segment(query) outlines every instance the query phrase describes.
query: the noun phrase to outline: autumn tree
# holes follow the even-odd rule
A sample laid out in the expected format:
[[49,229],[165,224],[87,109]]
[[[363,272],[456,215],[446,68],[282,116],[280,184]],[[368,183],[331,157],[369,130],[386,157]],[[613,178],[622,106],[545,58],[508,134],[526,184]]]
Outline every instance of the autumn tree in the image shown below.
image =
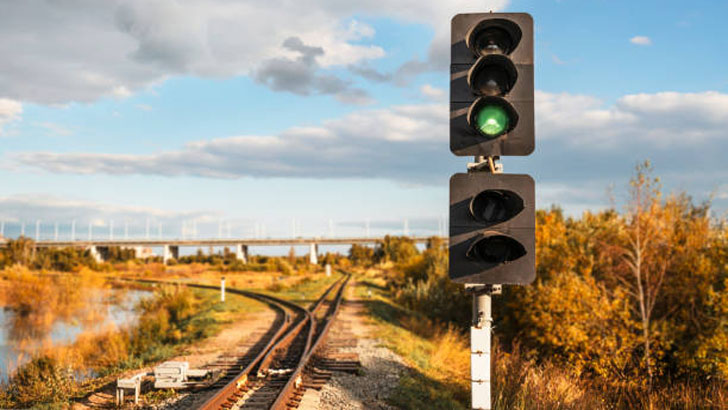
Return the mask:
[[643,341],[643,362],[651,384],[654,374],[651,347],[653,339],[652,330],[653,313],[669,266],[673,257],[673,250],[671,246],[671,239],[676,217],[675,206],[661,203],[661,189],[659,179],[651,176],[652,169],[648,160],[636,166],[636,173],[630,182],[630,196],[624,217],[625,221],[624,227],[620,233],[621,244],[616,244],[615,249],[621,257],[621,263],[615,271],[617,279],[622,283],[634,302],[640,322]]
[[369,265],[373,262],[374,250],[372,247],[356,244],[352,244],[352,245],[349,251],[349,259],[355,264],[364,266]]
[[392,236],[386,235],[383,239],[377,243],[374,253],[374,260],[379,263],[385,262],[402,263],[407,261],[419,253],[414,241],[410,238],[402,236],[403,237]]

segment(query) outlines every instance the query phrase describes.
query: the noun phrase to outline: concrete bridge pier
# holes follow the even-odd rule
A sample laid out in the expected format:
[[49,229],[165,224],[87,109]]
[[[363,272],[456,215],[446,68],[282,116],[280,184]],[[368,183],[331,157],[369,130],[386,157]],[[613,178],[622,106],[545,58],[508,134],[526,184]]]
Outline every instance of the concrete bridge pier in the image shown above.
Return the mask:
[[164,245],[163,256],[163,262],[165,265],[170,261],[168,260],[173,259],[177,260],[179,257],[179,246],[173,245]]
[[311,243],[310,246],[310,250],[309,255],[311,264],[318,264],[318,260],[317,256],[318,252],[318,244],[316,243]]
[[103,258],[97,247],[98,246],[92,245],[88,247],[87,248],[87,249],[92,257],[97,263],[101,263],[104,262]]
[[248,263],[248,246],[243,244],[237,244],[235,250],[236,248],[236,259],[246,264]]

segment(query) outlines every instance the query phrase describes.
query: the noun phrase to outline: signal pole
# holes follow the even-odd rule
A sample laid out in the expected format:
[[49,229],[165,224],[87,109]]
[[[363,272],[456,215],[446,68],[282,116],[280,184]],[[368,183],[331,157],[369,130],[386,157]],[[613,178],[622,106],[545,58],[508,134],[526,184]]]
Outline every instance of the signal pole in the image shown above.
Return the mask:
[[473,318],[471,326],[471,393],[473,409],[491,409],[491,343],[492,321],[491,296],[501,293],[501,285],[487,285],[468,288],[473,294]]

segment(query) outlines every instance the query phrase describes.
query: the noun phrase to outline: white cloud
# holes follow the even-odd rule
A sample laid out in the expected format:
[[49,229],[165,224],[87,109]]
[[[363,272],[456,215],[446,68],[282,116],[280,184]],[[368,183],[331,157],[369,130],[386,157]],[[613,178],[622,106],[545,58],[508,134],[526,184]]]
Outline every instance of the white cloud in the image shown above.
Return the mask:
[[[116,205],[77,199],[71,199],[39,194],[32,195],[19,195],[0,197],[0,220],[6,223],[33,222],[39,220],[48,223],[52,221],[57,222],[69,223],[74,220],[79,224],[84,224],[105,225],[107,221],[114,220],[118,223],[125,221],[144,223],[147,218],[168,223],[179,223],[184,220],[196,220],[200,222],[216,221],[220,216],[218,213],[202,211],[179,212],[148,207]],[[27,225],[26,232],[30,233],[31,228]]]
[[668,92],[627,95],[620,98],[612,106],[607,106],[600,100],[591,96],[564,93],[556,94],[541,92],[536,93],[537,132],[540,139],[559,139],[571,145],[591,146],[594,150],[619,147],[628,142],[634,143],[641,142],[657,147],[676,147],[726,138],[728,128],[728,95],[712,91],[697,93],[686,93]]
[[426,97],[437,100],[444,98],[445,94],[445,90],[441,89],[442,88],[435,87],[429,84],[426,84],[420,87],[421,93]]
[[630,42],[637,45],[646,46],[652,45],[652,41],[649,37],[645,36],[635,36],[630,39]]
[[153,107],[151,105],[145,104],[137,104],[136,107],[141,110],[146,111],[148,112],[153,111]]
[[133,93],[125,86],[114,86],[111,91],[111,95],[117,98],[122,99],[130,97]]
[[537,197],[536,196],[537,207],[541,209],[547,208],[552,205],[564,206],[568,211],[570,215],[576,216],[587,210],[597,210],[606,208],[610,206],[607,185],[590,181],[586,183],[582,182],[573,182],[567,183],[566,182],[538,182]]
[[[448,133],[448,110],[445,104],[396,105],[390,108],[358,111],[337,119],[325,121],[319,126],[290,128],[279,135],[265,136],[238,136],[199,141],[187,144],[182,150],[145,155],[35,152],[14,154],[16,163],[57,173],[126,175],[135,174],[150,174],[170,176],[188,175],[215,178],[235,178],[243,176],[270,177],[280,176],[292,177],[343,178],[353,177],[380,178],[420,181],[445,168],[451,156],[446,154]],[[423,165],[427,167],[427,172],[420,172]]]
[[[363,178],[383,178],[405,182],[421,183],[445,172],[458,160],[447,151],[449,115],[447,104],[396,105],[385,109],[358,110],[340,118],[324,121],[319,126],[292,127],[276,135],[243,135],[192,142],[178,150],[142,155],[122,154],[31,152],[7,154],[5,162],[14,166],[38,168],[55,173],[126,175],[137,174],[174,176],[187,175],[214,178],[260,177]],[[579,153],[574,159],[591,158],[589,166],[598,171],[598,159],[638,155],[637,159],[651,158],[656,152],[671,156],[681,152],[720,152],[718,145],[726,141],[728,126],[728,95],[716,92],[635,94],[621,97],[611,106],[592,96],[568,94],[555,94],[539,91],[536,95],[536,121],[537,155],[552,155],[557,161],[559,152]]]
[[22,112],[22,105],[20,102],[9,99],[4,98],[0,98],[0,136],[3,135],[3,126],[13,121],[20,120]]
[[224,77],[249,74],[258,67],[259,62],[273,58],[290,57],[290,51],[280,47],[285,39],[298,36],[304,44],[324,49],[319,61],[323,68],[348,65],[383,56],[385,50],[370,42],[375,34],[373,28],[357,20],[354,16],[378,17],[382,16],[404,21],[427,24],[434,28],[435,36],[428,59],[442,66],[447,64],[449,19],[454,13],[487,9],[499,10],[507,4],[508,0],[493,0],[484,5],[462,0],[447,2],[436,0],[363,0],[351,1],[329,0],[305,0],[294,2],[279,0],[233,2],[226,0],[155,1],[139,0],[73,0],[50,2],[39,0],[26,0],[21,2],[5,2],[0,17],[0,91],[0,96],[23,102],[54,104],[76,101],[91,101],[106,95],[122,97],[176,75]]
[[363,105],[373,102],[365,90],[352,87],[350,83],[334,75],[321,73],[319,60],[325,56],[324,48],[307,45],[298,37],[290,37],[283,42],[283,48],[297,54],[293,57],[282,58],[278,57],[266,60],[257,68],[253,74],[254,79],[258,82],[267,85],[273,90],[286,91],[299,95],[322,94],[331,94],[344,103]]

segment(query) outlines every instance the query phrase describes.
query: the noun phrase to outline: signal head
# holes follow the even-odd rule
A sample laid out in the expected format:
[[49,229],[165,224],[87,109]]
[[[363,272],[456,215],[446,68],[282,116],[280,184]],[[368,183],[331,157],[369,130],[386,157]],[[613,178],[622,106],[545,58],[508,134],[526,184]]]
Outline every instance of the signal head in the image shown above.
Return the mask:
[[518,123],[518,115],[514,108],[504,99],[496,97],[484,97],[475,101],[470,107],[467,118],[470,126],[474,129],[483,137],[487,139],[494,139],[514,129]]
[[511,191],[498,189],[485,190],[474,196],[470,203],[470,212],[475,220],[488,226],[501,223],[511,219],[520,213],[524,208],[523,198]]
[[451,152],[459,156],[493,156],[528,155],[534,151],[534,127],[533,22],[531,16],[525,13],[474,13],[454,15],[451,26],[450,139]]
[[470,247],[466,253],[466,257],[474,261],[496,266],[512,262],[522,257],[526,254],[526,250],[522,244],[516,240],[508,236],[496,234],[494,235],[486,235],[472,243]]
[[476,56],[482,56],[490,54],[502,54],[509,55],[518,45],[522,36],[522,30],[517,24],[510,20],[504,19],[489,19],[482,21],[471,28],[466,37],[466,44]]
[[511,174],[493,174],[482,172],[473,172],[465,174],[454,174],[450,180],[450,213],[449,266],[451,279],[459,283],[486,284],[529,284],[535,277],[535,203],[534,180],[527,175]]
[[517,82],[518,74],[516,67],[510,59],[501,55],[488,55],[478,59],[468,72],[468,85],[474,93],[487,96],[502,96],[508,94]]

